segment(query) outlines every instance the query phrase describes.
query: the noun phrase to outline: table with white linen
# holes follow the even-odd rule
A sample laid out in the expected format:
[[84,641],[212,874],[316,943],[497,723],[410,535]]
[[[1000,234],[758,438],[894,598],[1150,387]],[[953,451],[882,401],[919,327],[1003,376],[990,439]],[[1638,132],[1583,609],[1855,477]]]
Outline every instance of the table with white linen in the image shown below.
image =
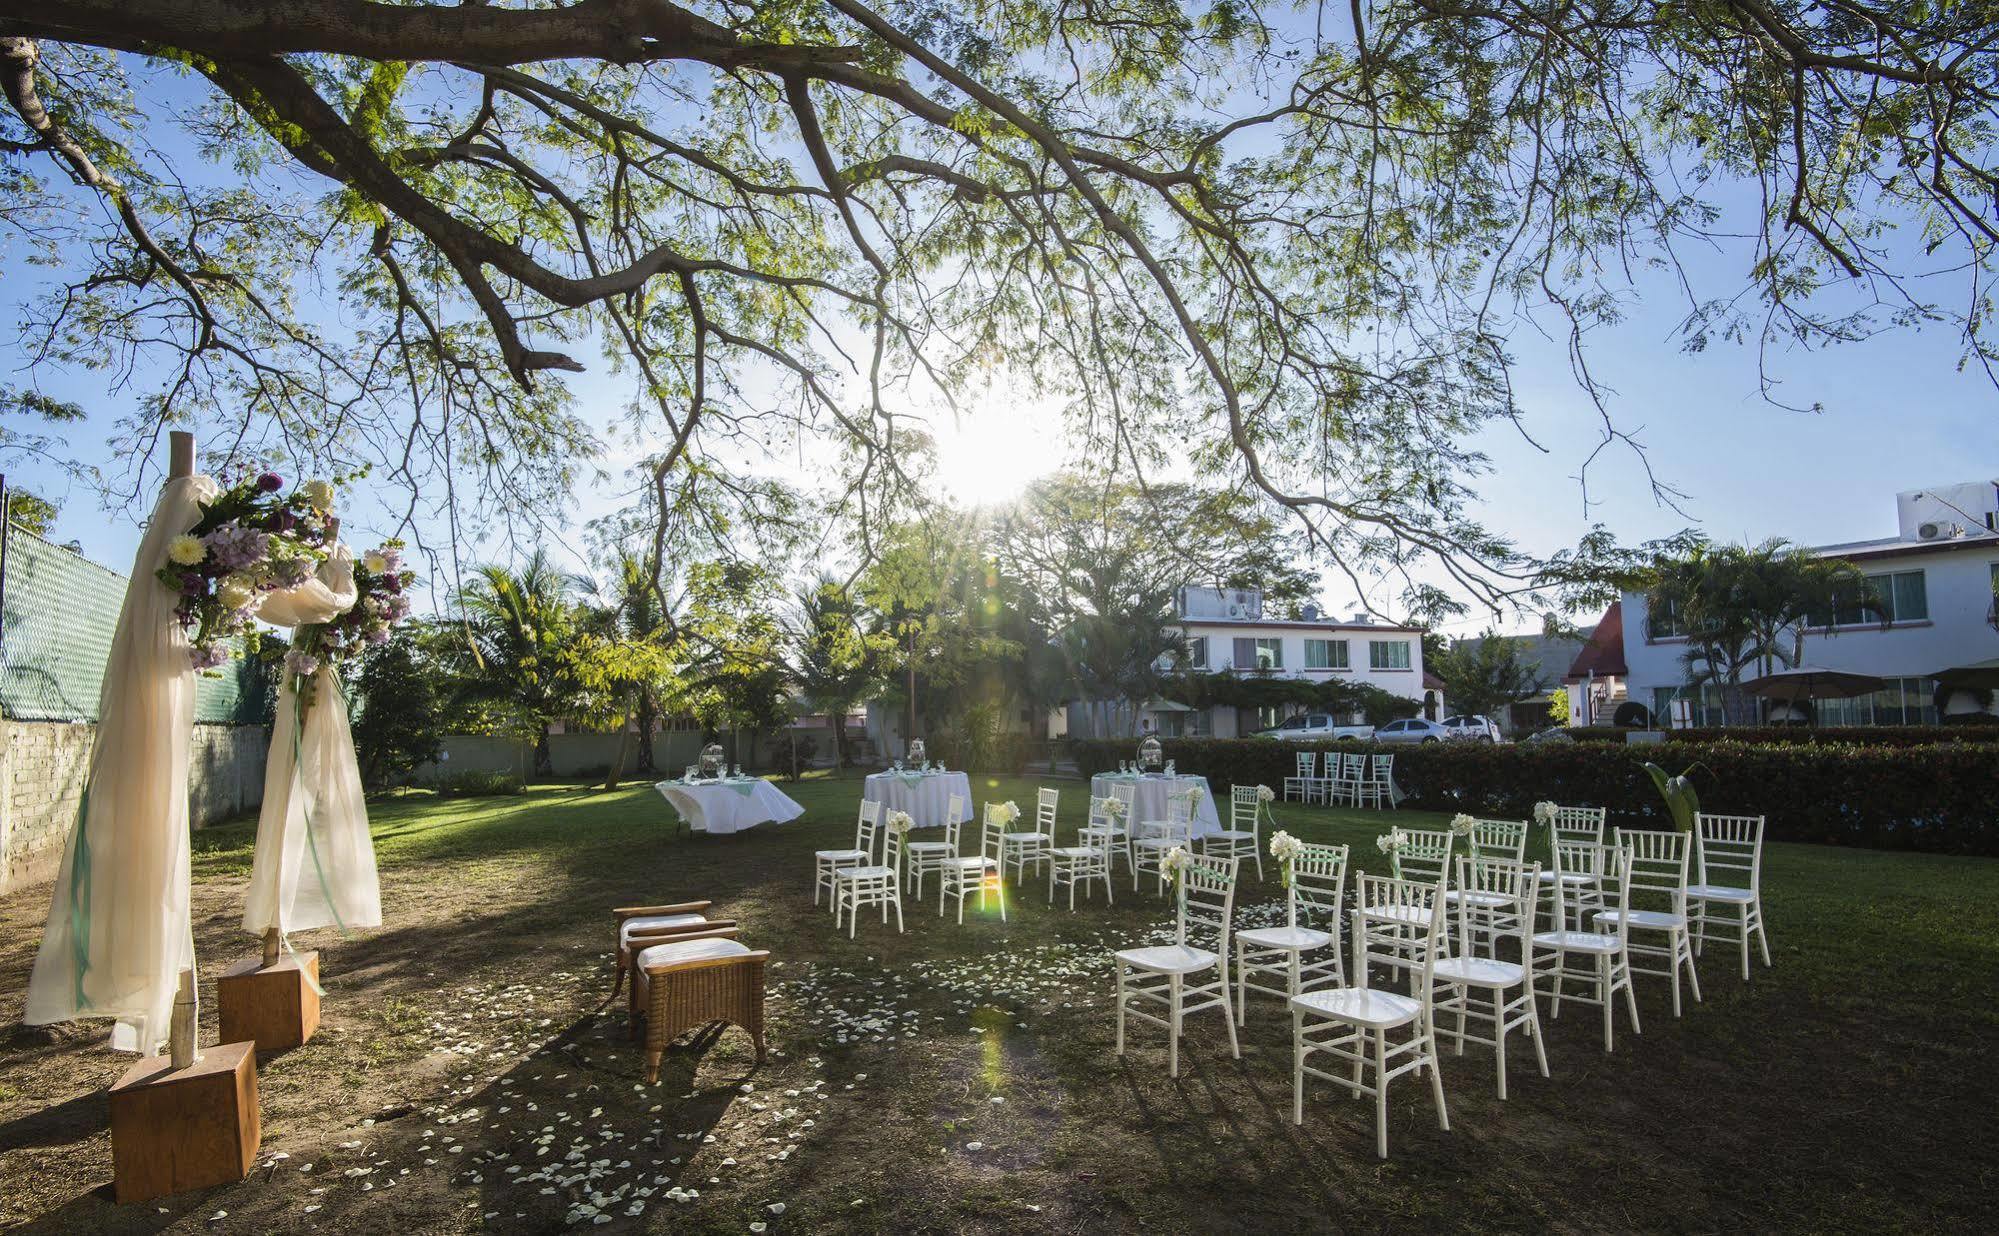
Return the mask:
[[770,782],[757,778],[688,781],[675,779],[655,783],[655,788],[673,807],[693,831],[719,835],[743,831],[764,823],[784,823],[800,817],[804,809]]
[[1202,791],[1194,813],[1192,835],[1197,838],[1219,833],[1222,829],[1213,795],[1205,777],[1196,775],[1101,773],[1092,778],[1091,791],[1093,798],[1111,798],[1113,785],[1135,784],[1136,792],[1132,812],[1125,825],[1128,829],[1137,823],[1168,819],[1168,800],[1172,795],[1185,795],[1192,786]]
[[960,797],[962,813],[957,823],[967,823],[974,817],[969,780],[965,772],[947,772],[885,771],[867,776],[864,781],[864,801],[882,803],[884,820],[889,812],[899,810],[911,816],[913,829],[942,827],[948,823],[949,800],[952,795]]

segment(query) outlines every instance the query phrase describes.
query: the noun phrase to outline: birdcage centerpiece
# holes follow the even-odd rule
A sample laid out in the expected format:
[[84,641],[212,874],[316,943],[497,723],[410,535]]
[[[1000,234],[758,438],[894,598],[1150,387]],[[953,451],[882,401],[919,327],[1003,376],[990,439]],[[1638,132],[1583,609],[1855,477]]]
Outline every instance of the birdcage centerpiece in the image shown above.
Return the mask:
[[923,767],[927,761],[927,750],[924,740],[920,738],[913,738],[909,744],[906,758],[909,765],[918,768]]
[[1146,736],[1138,746],[1137,762],[1141,771],[1157,769],[1163,764],[1163,750],[1162,745],[1156,736]]
[[701,750],[699,762],[700,773],[703,777],[718,778],[722,775],[726,761],[724,748],[718,743],[709,743]]

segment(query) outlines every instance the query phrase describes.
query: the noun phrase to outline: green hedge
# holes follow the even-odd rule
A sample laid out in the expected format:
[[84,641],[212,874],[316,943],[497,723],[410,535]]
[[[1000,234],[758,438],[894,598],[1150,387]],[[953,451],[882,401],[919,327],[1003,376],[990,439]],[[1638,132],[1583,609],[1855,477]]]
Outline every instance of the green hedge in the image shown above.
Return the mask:
[[[1665,731],[1666,741],[1674,743],[1703,743],[1726,742],[1793,745],[1838,743],[1875,747],[1904,747],[1963,742],[1999,743],[1999,725],[1955,724],[1931,726],[1772,726],[1700,727]],[[1562,731],[1578,741],[1624,742],[1631,730],[1614,726],[1566,727]]]
[[1038,741],[1023,733],[1007,733],[988,735],[976,741],[960,733],[944,732],[931,737],[926,743],[927,757],[953,770],[1002,775],[1017,775],[1024,771],[1031,750]]
[[[1380,748],[1396,755],[1395,778],[1411,807],[1527,819],[1538,800],[1606,807],[1615,826],[1666,827],[1663,805],[1642,766],[1651,759],[1676,774],[1698,763],[1692,777],[1704,808],[1719,813],[1767,816],[1768,839],[1999,856],[1999,744],[1959,743],[1907,747],[1683,742],[1667,748],[1583,742],[1524,745],[1452,743]],[[1277,790],[1293,771],[1297,745],[1264,740],[1167,740],[1163,751],[1182,771],[1205,774],[1219,796],[1228,784],[1266,784]],[[1077,762],[1086,777],[1132,757],[1132,742],[1076,743]]]

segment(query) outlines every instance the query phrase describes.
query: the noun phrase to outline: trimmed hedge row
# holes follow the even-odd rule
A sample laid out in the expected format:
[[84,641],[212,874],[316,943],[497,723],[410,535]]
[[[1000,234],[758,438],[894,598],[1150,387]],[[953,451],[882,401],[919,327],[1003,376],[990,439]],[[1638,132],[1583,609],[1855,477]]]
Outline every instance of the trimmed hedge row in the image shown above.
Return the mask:
[[[1677,774],[1697,764],[1692,776],[1704,810],[1767,817],[1767,839],[1999,856],[1999,744],[1967,743],[1904,747],[1836,745],[1757,745],[1730,743],[1679,743],[1667,749],[1592,743],[1516,745],[1442,743],[1380,749],[1396,755],[1395,779],[1412,807],[1506,818],[1530,818],[1533,804],[1542,800],[1607,807],[1614,826],[1670,827],[1663,804],[1642,765],[1650,760]],[[1327,744],[1298,745],[1253,740],[1166,740],[1163,751],[1181,770],[1206,775],[1219,796],[1228,784],[1266,784],[1277,790],[1295,769],[1294,752],[1310,748],[1352,750]],[[1086,777],[1132,757],[1132,742],[1091,741],[1074,744],[1079,767]]]
[[[1668,743],[1709,743],[1722,742],[1786,745],[1844,744],[1874,747],[1910,747],[1949,743],[1999,743],[1999,724],[1988,725],[1975,723],[1931,726],[1828,727],[1786,726],[1703,727],[1664,731]],[[1565,727],[1561,731],[1577,741],[1623,742],[1631,730],[1615,726]]]

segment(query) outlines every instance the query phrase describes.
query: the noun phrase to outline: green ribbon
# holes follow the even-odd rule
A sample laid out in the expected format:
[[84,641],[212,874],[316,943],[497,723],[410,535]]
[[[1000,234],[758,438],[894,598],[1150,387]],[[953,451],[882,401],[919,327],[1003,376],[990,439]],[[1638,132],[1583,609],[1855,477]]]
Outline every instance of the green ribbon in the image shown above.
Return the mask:
[[[321,860],[313,833],[312,818],[309,799],[300,792],[300,771],[302,760],[302,735],[309,706],[305,691],[295,689],[295,719],[292,743],[293,767],[291,775],[290,796],[298,800],[306,829],[307,846],[315,874],[336,927],[343,938],[351,937],[351,933],[340,913]],[[279,929],[281,947],[285,953],[296,958],[297,954],[281,925]],[[316,995],[324,996],[323,990],[301,964],[300,973]],[[334,694],[344,706],[344,696],[336,679],[333,683]],[[310,684],[313,680],[301,678],[301,684]]]
[[741,796],[748,800],[753,794],[757,783],[753,780],[731,783],[731,788]]
[[71,897],[70,918],[75,985],[75,1004],[80,1012],[87,1004],[84,981],[90,966],[89,943],[91,931],[89,909],[92,885],[90,880],[91,856],[87,836],[87,826],[90,785],[94,779],[95,761],[93,749],[92,768],[81,797],[77,820],[73,833],[73,850],[70,887]]

